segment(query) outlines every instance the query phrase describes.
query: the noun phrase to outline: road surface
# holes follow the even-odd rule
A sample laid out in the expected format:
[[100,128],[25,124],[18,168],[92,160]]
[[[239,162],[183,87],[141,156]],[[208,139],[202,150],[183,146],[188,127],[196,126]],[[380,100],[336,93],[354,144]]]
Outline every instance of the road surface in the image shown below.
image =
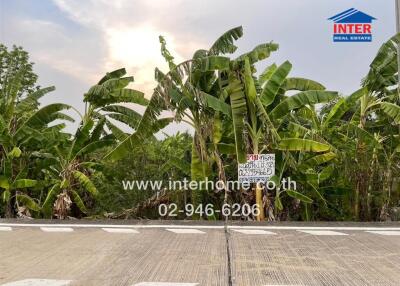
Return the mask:
[[204,223],[187,223],[154,222],[150,223],[106,222],[84,223],[80,221],[71,223],[46,222],[4,221],[0,222],[0,285],[15,286],[111,285],[142,286],[189,286],[200,285],[212,286],[323,285],[400,285],[400,224],[232,224],[225,229],[222,224]]

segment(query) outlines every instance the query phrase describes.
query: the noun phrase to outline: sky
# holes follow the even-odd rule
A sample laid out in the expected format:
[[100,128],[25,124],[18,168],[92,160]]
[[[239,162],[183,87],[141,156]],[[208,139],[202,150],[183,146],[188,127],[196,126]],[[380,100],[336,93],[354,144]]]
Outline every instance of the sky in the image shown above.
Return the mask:
[[[10,47],[14,44],[22,47],[29,52],[41,86],[55,85],[57,90],[43,97],[42,103],[64,102],[83,111],[83,94],[107,72],[123,67],[136,79],[131,87],[145,92],[146,97],[150,97],[155,86],[154,67],[166,70],[167,66],[160,54],[159,35],[163,35],[177,63],[190,58],[196,50],[209,48],[216,39],[227,30],[242,24],[245,35],[237,42],[238,48],[237,54],[247,52],[259,44],[272,41],[279,44],[279,50],[258,66],[260,70],[274,62],[278,64],[288,60],[294,65],[290,76],[305,77],[321,82],[330,90],[338,91],[344,95],[349,95],[359,87],[362,78],[367,74],[369,65],[381,44],[395,33],[395,0],[218,0],[21,0],[0,0],[0,42]],[[373,24],[373,41],[369,43],[333,43],[332,38],[333,25],[327,18],[354,7],[378,19]],[[185,125],[173,124],[164,131],[169,134],[186,129]]]

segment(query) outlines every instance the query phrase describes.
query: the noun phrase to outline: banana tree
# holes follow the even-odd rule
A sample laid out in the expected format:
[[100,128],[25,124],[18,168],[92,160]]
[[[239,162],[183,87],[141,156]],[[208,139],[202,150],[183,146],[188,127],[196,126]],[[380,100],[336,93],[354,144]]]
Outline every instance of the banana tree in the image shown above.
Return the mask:
[[[222,153],[216,147],[220,142],[222,135],[222,113],[230,113],[230,108],[227,103],[217,100],[222,96],[218,72],[229,68],[229,58],[221,56],[226,53],[232,53],[237,49],[233,42],[242,36],[242,27],[236,27],[226,32],[207,50],[199,50],[195,52],[193,58],[177,65],[173,62],[173,57],[166,48],[165,40],[160,36],[161,51],[169,66],[169,71],[165,74],[156,69],[156,78],[159,82],[156,92],[167,104],[167,108],[175,113],[175,120],[187,122],[195,131],[193,138],[191,168],[191,180],[203,181],[212,175],[213,164],[217,165],[219,177],[223,180],[224,176],[223,164],[220,157]],[[196,205],[201,203],[206,199],[204,189],[192,193],[192,202]]]
[[18,197],[25,206],[32,211],[40,213],[45,217],[50,218],[54,215],[60,219],[66,218],[70,214],[72,203],[84,214],[88,213],[82,195],[90,194],[94,199],[97,194],[97,190],[90,178],[95,171],[101,169],[101,164],[94,162],[90,159],[90,155],[103,148],[110,146],[115,143],[115,139],[109,139],[105,137],[100,138],[98,130],[94,124],[94,120],[88,117],[77,130],[72,139],[61,141],[46,150],[35,154],[36,157],[45,160],[45,167],[42,171],[47,181],[49,182],[47,195],[43,201],[38,201],[26,195]]
[[[233,66],[237,68],[233,75],[231,83],[235,80],[242,86],[230,96],[235,137],[236,151],[239,162],[244,162],[245,153],[251,152],[255,153],[267,151],[271,152],[292,151],[318,152],[323,143],[312,141],[298,140],[294,138],[281,138],[286,135],[283,127],[287,121],[297,113],[306,108],[313,109],[315,104],[327,102],[336,97],[336,92],[325,91],[323,86],[315,81],[299,78],[287,78],[292,66],[288,60],[279,66],[274,64],[266,68],[258,78],[254,76],[255,70],[253,58],[247,55],[238,58]],[[256,202],[260,209],[264,210],[262,188],[256,188]],[[292,158],[290,152],[284,152],[276,157],[284,161],[285,157]],[[276,208],[280,210],[281,202],[277,191],[276,201]],[[301,194],[291,191],[289,195],[304,198]],[[286,94],[294,90],[300,91],[291,97]],[[262,211],[258,219],[263,219]],[[289,164],[281,164],[286,168]]]
[[127,87],[135,80],[132,76],[126,76],[126,70],[122,68],[108,73],[95,85],[90,88],[84,95],[85,109],[85,113],[83,117],[83,121],[94,119],[96,122],[96,128],[100,135],[107,136],[110,132],[118,141],[122,141],[128,137],[127,129],[131,129],[136,130],[141,119],[141,114],[135,110],[137,105],[146,107],[150,101],[145,98],[144,93]]
[[[359,167],[355,170],[356,176],[355,182],[354,209],[355,218],[365,220],[370,218],[369,213],[369,195],[373,187],[373,174],[377,172],[373,167],[379,168],[377,164],[370,164],[376,160],[377,151],[375,141],[369,138],[376,136],[384,138],[387,136],[391,139],[382,141],[391,143],[384,144],[386,150],[379,148],[384,151],[384,156],[388,171],[384,173],[382,177],[391,177],[391,173],[393,169],[391,157],[392,159],[393,150],[392,146],[396,146],[396,138],[399,133],[400,126],[396,120],[396,111],[400,100],[398,88],[398,78],[397,74],[398,68],[397,56],[400,39],[400,34],[397,34],[382,45],[370,66],[369,72],[363,81],[363,94],[355,104],[358,109],[354,111],[349,123],[350,130],[355,130],[357,144],[355,148],[356,159]],[[381,213],[385,213],[390,201],[386,199],[382,207]],[[388,198],[388,183],[386,182],[383,189],[386,198]],[[389,119],[394,119],[393,125]],[[392,180],[390,178],[385,181]]]
[[[48,194],[42,202],[25,195],[17,197],[27,208],[34,212],[41,213],[46,217],[56,216],[61,219],[66,218],[71,212],[71,207],[77,207],[81,213],[74,211],[79,215],[88,213],[83,196],[91,195],[95,199],[97,190],[90,177],[102,167],[101,163],[91,162],[92,154],[104,148],[110,148],[120,142],[126,142],[131,138],[124,129],[126,125],[134,130],[139,130],[139,124],[143,118],[147,118],[153,102],[149,102],[141,92],[126,87],[133,81],[133,77],[124,77],[126,73],[125,69],[119,69],[107,74],[84,95],[85,109],[80,125],[75,134],[66,140],[58,140],[47,145],[52,146],[35,153],[35,157],[45,159],[47,164],[43,164],[43,172],[47,181]],[[128,105],[133,103],[150,107],[143,116]],[[159,129],[168,124],[169,119],[160,119],[155,124]],[[121,150],[122,143],[115,150]],[[144,142],[137,140],[142,144]]]
[[381,46],[370,65],[370,69],[367,75],[363,80],[363,86],[367,88],[370,92],[375,92],[378,97],[388,97],[389,101],[400,104],[400,98],[398,84],[398,48],[400,41],[400,33],[392,37]]
[[[42,213],[46,217],[50,217],[54,214],[60,218],[66,218],[73,202],[83,214],[87,213],[80,191],[85,191],[95,197],[97,191],[89,176],[101,165],[90,162],[90,155],[99,149],[111,146],[119,140],[124,140],[128,135],[120,129],[122,123],[134,128],[140,118],[140,114],[126,106],[114,104],[122,102],[135,103],[144,105],[148,103],[141,92],[127,88],[127,85],[133,81],[133,77],[123,77],[126,73],[125,69],[120,69],[106,74],[95,86],[91,87],[84,97],[86,103],[85,110],[80,126],[72,138],[66,137],[52,138],[48,132],[40,135],[33,130],[27,129],[34,132],[35,139],[42,138],[47,144],[46,148],[38,149],[34,157],[47,162],[42,165],[46,180],[50,182],[46,186],[49,191],[44,201],[38,201],[25,194],[17,197],[27,208],[34,212]],[[20,103],[26,109],[30,100],[39,98],[37,94],[43,95],[43,91],[39,91]],[[31,119],[24,127],[24,132],[16,132],[23,134],[27,133],[26,129],[39,120]],[[49,109],[55,112],[63,105],[54,105]],[[44,120],[41,124],[46,124],[50,120]],[[36,116],[43,120],[45,116]],[[22,109],[17,105],[17,110]],[[56,119],[63,118],[59,115]],[[50,148],[47,146],[55,146]]]
[[7,204],[6,214],[7,218],[12,216],[14,211],[11,204],[12,200],[19,196],[19,191],[24,189],[34,187],[38,181],[25,178],[26,174],[26,169],[19,170],[17,174],[13,175],[16,170],[12,166],[14,161],[20,158],[22,151],[18,147],[14,147],[10,152],[6,154],[4,165],[2,169],[2,175],[0,175],[0,189],[2,189],[1,197],[3,202]]
[[[232,60],[224,55],[235,52],[236,46],[232,43],[242,35],[242,27],[236,27],[226,32],[207,50],[197,50],[192,59],[177,65],[173,62],[173,58],[165,47],[165,41],[161,37],[162,53],[170,66],[170,70],[166,75],[157,70],[157,78],[160,82],[159,87],[160,93],[166,100],[170,109],[175,112],[177,120],[189,123],[195,131],[192,153],[192,162],[191,167],[193,180],[203,180],[211,175],[212,165],[217,165],[219,179],[225,180],[223,162],[221,155],[239,153],[239,162],[245,160],[245,152],[241,150],[235,150],[235,136],[241,136],[240,130],[245,130],[239,118],[241,113],[241,80],[229,81],[236,77],[235,73],[240,70],[246,60],[252,64],[266,58],[277,49],[277,44],[267,43],[259,45],[252,50]],[[261,131],[254,125],[257,129],[258,134],[253,137],[258,140]],[[235,105],[231,105],[236,99],[239,106],[238,111]],[[242,140],[240,138],[236,138],[236,143]],[[201,200],[201,198],[194,198],[194,200]],[[236,147],[243,146],[237,143]],[[225,190],[225,199],[227,190]]]
[[45,147],[48,138],[67,138],[68,136],[60,131],[66,127],[64,123],[53,124],[54,120],[61,120],[74,121],[72,118],[61,112],[70,108],[70,106],[63,104],[52,104],[38,109],[39,104],[38,100],[47,93],[53,91],[55,87],[48,87],[31,91],[27,94],[21,94],[18,87],[22,85],[18,76],[15,76],[13,84],[14,88],[6,88],[2,89],[2,97],[0,97],[0,165],[1,170],[0,177],[1,184],[0,187],[2,199],[6,206],[6,215],[10,217],[14,214],[14,204],[15,200],[24,189],[31,188],[37,184],[37,180],[30,179],[28,170],[31,170],[32,153]]

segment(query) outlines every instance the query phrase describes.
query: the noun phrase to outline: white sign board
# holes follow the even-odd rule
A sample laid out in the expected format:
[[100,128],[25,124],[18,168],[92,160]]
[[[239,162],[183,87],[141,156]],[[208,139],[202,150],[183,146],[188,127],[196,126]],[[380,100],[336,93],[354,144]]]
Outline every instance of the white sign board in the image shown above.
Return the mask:
[[247,163],[239,164],[238,169],[238,179],[240,183],[246,182],[253,183],[261,182],[265,182],[275,175],[275,154],[247,154]]

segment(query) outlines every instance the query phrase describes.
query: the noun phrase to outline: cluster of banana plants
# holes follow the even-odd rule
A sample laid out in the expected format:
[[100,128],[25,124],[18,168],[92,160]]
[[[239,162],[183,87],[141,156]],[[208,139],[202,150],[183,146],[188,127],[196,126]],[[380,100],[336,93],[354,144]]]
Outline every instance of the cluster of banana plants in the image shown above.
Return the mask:
[[[382,46],[371,65],[371,69],[359,90],[348,96],[342,96],[334,91],[327,91],[323,85],[313,80],[289,76],[292,66],[290,62],[268,65],[263,72],[257,72],[256,67],[272,53],[278,50],[278,45],[272,42],[259,45],[252,50],[236,57],[231,56],[237,49],[234,42],[244,34],[240,26],[226,32],[208,49],[196,51],[192,59],[176,64],[173,57],[166,48],[165,40],[160,36],[161,51],[169,66],[167,74],[156,69],[156,78],[159,82],[156,91],[165,101],[169,109],[175,112],[175,119],[190,124],[194,130],[192,149],[191,180],[218,179],[226,180],[225,168],[229,165],[246,162],[246,154],[274,153],[276,157],[276,174],[272,179],[278,187],[275,191],[268,193],[263,189],[255,187],[252,192],[233,193],[229,190],[225,190],[224,202],[229,198],[234,201],[257,203],[262,211],[256,219],[283,219],[291,216],[291,211],[297,211],[302,219],[329,218],[332,212],[341,219],[386,219],[389,207],[398,203],[390,199],[394,187],[399,192],[394,174],[399,168],[399,94],[397,88],[397,48],[399,35],[395,36]],[[192,193],[192,202],[198,204],[213,201],[213,194],[202,189]],[[284,190],[279,188],[280,182],[286,176],[297,181],[297,190]]]
[[[1,146],[0,153],[1,167],[0,184],[2,200],[6,206],[6,212],[10,217],[14,211],[14,204],[19,202],[15,199],[25,200],[25,196],[21,194],[21,190],[28,188],[33,188],[38,185],[38,180],[29,176],[29,174],[35,166],[33,161],[39,150],[47,148],[46,145],[62,139],[67,140],[68,135],[58,132],[66,126],[61,123],[49,127],[49,123],[57,119],[74,121],[73,119],[60,112],[64,109],[68,109],[69,106],[61,104],[52,104],[37,110],[38,103],[38,99],[48,92],[54,90],[54,86],[37,90],[31,93],[26,97],[21,99],[18,90],[10,88],[0,99],[0,118]],[[14,82],[8,82],[9,86],[18,86],[18,77],[14,77]]]
[[[102,162],[91,156],[103,148],[112,148],[127,138],[131,131],[137,129],[143,116],[131,108],[130,104],[138,104],[146,107],[149,103],[142,92],[128,88],[134,77],[126,77],[125,68],[108,73],[84,95],[85,107],[84,114],[65,104],[58,103],[45,106],[39,109],[39,99],[56,88],[52,87],[25,90],[27,74],[31,74],[31,63],[13,70],[14,62],[4,62],[6,68],[2,68],[0,107],[0,168],[0,191],[1,199],[5,206],[5,214],[9,217],[17,216],[24,217],[52,217],[65,218],[70,215],[79,217],[88,213],[85,203],[92,203],[98,192],[90,177],[102,170]],[[70,109],[76,111],[80,120],[79,126],[74,135],[64,132],[66,120],[73,122],[73,118],[62,112]]]
[[[19,66],[7,58],[1,62],[0,85],[0,195],[8,216],[61,217],[88,215],[98,193],[92,179],[103,167],[106,160],[118,160],[151,142],[155,134],[173,121],[188,123],[193,129],[190,166],[183,158],[189,155],[180,153],[162,168],[173,166],[196,181],[213,180],[237,180],[237,165],[246,162],[247,154],[275,153],[276,173],[270,180],[275,183],[277,189],[268,191],[255,184],[250,190],[232,190],[227,187],[222,192],[206,189],[179,192],[185,197],[177,200],[184,204],[190,202],[195,205],[211,203],[217,208],[225,203],[242,203],[257,204],[261,212],[255,217],[243,217],[243,219],[271,220],[296,219],[329,219],[386,220],[399,202],[400,105],[398,63],[398,50],[400,35],[395,35],[380,48],[358,90],[346,96],[327,89],[320,83],[310,79],[290,76],[292,65],[288,60],[282,63],[270,63],[261,71],[256,70],[280,47],[276,43],[266,42],[245,53],[238,55],[235,41],[244,35],[241,27],[236,27],[223,34],[207,49],[197,50],[191,59],[177,64],[168,49],[165,39],[160,35],[161,53],[169,67],[168,71],[155,70],[156,87],[150,99],[146,99],[142,92],[129,88],[134,78],[126,75],[125,68],[108,73],[84,95],[85,109],[83,115],[69,105],[58,103],[39,108],[39,99],[55,88],[32,88],[36,78],[32,76],[30,64]],[[65,132],[65,121],[73,121],[66,110],[77,112],[80,123],[74,135]],[[296,182],[297,189],[282,188],[281,181],[289,177]],[[145,106],[144,113],[137,112],[136,105]],[[164,115],[166,110],[174,114],[173,118]]]

